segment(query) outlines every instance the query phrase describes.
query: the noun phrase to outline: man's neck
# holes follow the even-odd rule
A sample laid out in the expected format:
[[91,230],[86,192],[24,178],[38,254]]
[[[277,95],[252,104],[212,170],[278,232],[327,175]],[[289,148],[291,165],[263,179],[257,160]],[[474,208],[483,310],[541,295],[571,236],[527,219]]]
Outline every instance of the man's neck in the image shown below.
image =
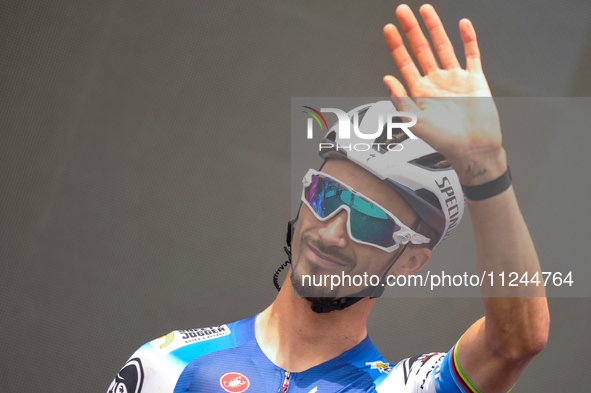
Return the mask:
[[321,314],[313,312],[310,307],[310,302],[303,298],[292,296],[291,291],[291,283],[289,275],[275,301],[256,318],[255,331],[257,342],[267,357],[276,365],[291,372],[301,372],[334,358],[351,349],[364,340],[367,335],[366,322],[371,307],[375,301],[367,298],[344,310]]

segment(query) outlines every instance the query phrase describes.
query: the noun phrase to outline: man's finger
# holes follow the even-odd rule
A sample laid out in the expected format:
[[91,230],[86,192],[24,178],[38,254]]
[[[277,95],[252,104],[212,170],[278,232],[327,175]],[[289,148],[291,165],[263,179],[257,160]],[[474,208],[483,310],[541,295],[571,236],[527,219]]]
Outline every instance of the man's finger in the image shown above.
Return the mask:
[[398,7],[396,12],[400,25],[406,36],[413,53],[425,75],[437,71],[439,67],[433,53],[430,45],[423,33],[416,18],[411,10],[407,5],[403,4]]
[[434,48],[444,69],[451,69],[460,68],[460,65],[458,61],[452,45],[445,31],[440,19],[432,6],[427,3],[420,8],[420,12],[431,37]]
[[384,27],[384,32],[385,40],[394,62],[408,86],[412,90],[414,85],[421,77],[421,76],[413,60],[407,50],[405,46],[402,38],[395,26],[391,24],[389,24]]
[[399,97],[408,96],[408,95],[404,87],[400,81],[396,78],[390,75],[384,77],[384,82],[388,88],[390,92],[390,96],[393,97]]
[[390,75],[384,77],[384,82],[388,88],[390,92],[391,100],[395,108],[399,111],[408,111],[416,114],[419,110],[413,100],[409,98],[405,89],[401,82],[396,78]]
[[459,23],[460,31],[462,40],[464,44],[465,53],[466,59],[466,67],[469,72],[480,73],[482,72],[480,54],[477,42],[476,35],[475,31],[471,22],[467,19],[462,19]]

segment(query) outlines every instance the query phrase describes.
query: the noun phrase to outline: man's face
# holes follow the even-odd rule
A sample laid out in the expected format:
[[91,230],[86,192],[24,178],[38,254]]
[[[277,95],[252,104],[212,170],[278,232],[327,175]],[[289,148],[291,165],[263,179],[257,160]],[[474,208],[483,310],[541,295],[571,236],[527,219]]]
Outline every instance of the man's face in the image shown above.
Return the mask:
[[[403,247],[389,253],[372,246],[357,243],[349,238],[347,228],[348,212],[344,209],[330,219],[322,222],[317,219],[307,206],[302,205],[300,211],[292,246],[292,285],[299,295],[314,301],[318,298],[337,298],[355,294],[367,287],[363,286],[340,286],[331,291],[330,278],[327,286],[311,286],[307,277],[304,286],[303,275],[316,276],[317,283],[321,275],[350,275],[376,275],[381,278]],[[406,225],[412,228],[416,219],[416,215],[402,198],[385,183],[365,170],[348,160],[332,159],[325,164],[322,171],[369,197],[396,216]]]

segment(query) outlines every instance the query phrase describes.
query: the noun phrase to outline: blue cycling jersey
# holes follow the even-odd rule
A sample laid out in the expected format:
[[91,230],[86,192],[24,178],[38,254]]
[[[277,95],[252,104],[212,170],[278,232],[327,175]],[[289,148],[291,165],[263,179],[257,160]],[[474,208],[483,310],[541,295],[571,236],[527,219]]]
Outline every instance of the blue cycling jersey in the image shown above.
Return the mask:
[[117,375],[107,393],[169,393],[190,392],[225,393],[260,392],[267,393],[288,392],[292,393],[365,392],[421,392],[425,393],[472,392],[469,381],[463,375],[454,358],[454,348],[448,353],[432,353],[406,359],[395,365],[387,362],[368,337],[352,349],[333,359],[302,372],[291,373],[273,364],[262,351],[256,341],[254,327],[256,316],[248,319],[224,325],[206,328],[176,331],[146,344],[135,353]]

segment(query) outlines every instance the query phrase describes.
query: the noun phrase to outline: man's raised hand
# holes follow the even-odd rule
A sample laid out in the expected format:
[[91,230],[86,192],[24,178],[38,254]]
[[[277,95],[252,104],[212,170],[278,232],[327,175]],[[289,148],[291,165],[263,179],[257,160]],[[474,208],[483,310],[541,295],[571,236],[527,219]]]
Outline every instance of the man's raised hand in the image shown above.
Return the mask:
[[[400,71],[413,97],[436,97],[473,96],[486,97],[491,95],[481,67],[479,50],[474,29],[470,21],[466,19],[460,20],[460,30],[465,49],[467,69],[462,70],[450,41],[436,12],[431,5],[425,4],[419,9],[432,40],[435,50],[442,66],[440,68],[429,43],[422,31],[416,18],[411,10],[406,4],[397,7],[396,14],[399,22],[407,38],[411,49],[425,76],[421,75],[405,46],[401,36],[394,24],[389,24],[384,27],[384,34],[388,48],[396,65]],[[405,89],[399,81],[392,76],[386,76],[384,80],[389,89],[398,97],[407,95]]]
[[[456,170],[463,184],[472,185],[488,181],[497,177],[506,170],[506,159],[502,148],[500,126],[496,109],[486,80],[481,68],[480,55],[473,26],[469,20],[461,19],[459,26],[465,52],[467,69],[461,68],[449,39],[435,10],[428,4],[421,6],[420,12],[431,37],[435,52],[424,35],[411,9],[403,4],[396,9],[397,18],[422,71],[422,75],[406,48],[398,29],[390,23],[383,28],[387,45],[393,59],[409,89],[412,99],[408,98],[407,91],[399,80],[390,75],[384,77],[384,81],[389,89],[392,100],[397,109],[416,113],[418,121],[412,131],[449,159]],[[490,97],[475,99],[454,99],[454,97]],[[435,97],[449,97],[449,99],[429,99]],[[434,53],[442,63],[440,68]]]

